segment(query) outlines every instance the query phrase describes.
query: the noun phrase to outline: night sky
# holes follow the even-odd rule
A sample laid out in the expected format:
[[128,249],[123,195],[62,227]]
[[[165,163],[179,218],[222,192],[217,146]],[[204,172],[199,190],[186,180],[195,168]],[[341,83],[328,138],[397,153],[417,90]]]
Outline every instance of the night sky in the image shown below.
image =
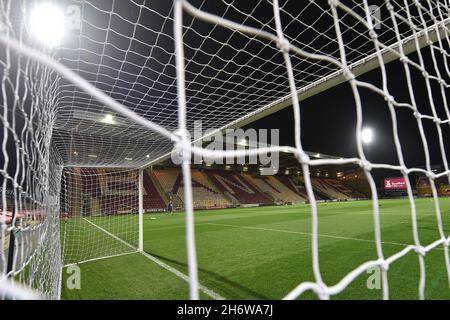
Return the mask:
[[[341,157],[352,157],[357,156],[356,142],[356,109],[353,94],[348,83],[344,83],[300,103],[303,146],[305,150]],[[360,89],[363,112],[364,125],[373,129],[375,133],[374,141],[366,148],[366,155],[371,162],[398,165],[398,161],[393,138],[391,117],[386,102],[378,95],[366,89]],[[416,120],[411,110],[403,108],[396,108],[400,140],[402,145],[405,162],[408,167],[425,167],[425,155]],[[281,141],[288,145],[294,145],[292,107],[289,107],[256,122],[248,127],[280,127],[282,136]],[[388,87],[391,93],[398,101],[409,102],[404,69],[403,64],[397,60],[386,65],[388,77]],[[431,120],[423,120],[424,130],[427,137],[428,148],[432,165],[442,165],[442,158],[439,147],[436,126]],[[414,90],[418,107],[422,113],[432,115],[426,89],[425,82],[420,74],[413,72]],[[381,75],[378,69],[358,77],[359,80],[366,81],[381,87]],[[440,93],[434,89],[433,95],[438,113],[442,119],[446,119]],[[450,130],[449,125],[441,125],[442,130],[448,158],[448,140],[450,136]],[[376,176],[394,175],[399,173],[386,170],[378,170]],[[429,57],[429,49],[423,49],[424,57]],[[414,54],[410,58],[414,59],[418,56]]]

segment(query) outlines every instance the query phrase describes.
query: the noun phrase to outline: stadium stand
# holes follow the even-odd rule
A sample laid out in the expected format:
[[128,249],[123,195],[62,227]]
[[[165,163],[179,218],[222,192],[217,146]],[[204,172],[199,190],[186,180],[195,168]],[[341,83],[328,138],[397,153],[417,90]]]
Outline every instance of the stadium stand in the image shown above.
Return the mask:
[[143,179],[144,194],[143,199],[143,206],[145,211],[159,211],[164,210],[167,206],[166,202],[163,199],[153,182],[151,178],[151,174],[152,174],[150,170],[144,170]]
[[[416,186],[416,188],[418,196],[427,197],[432,196],[432,190],[429,178],[425,176],[420,176],[417,181]],[[435,183],[437,191],[440,196],[450,196],[450,187],[447,182],[446,177],[441,177],[437,179],[436,178]]]
[[432,192],[430,182],[427,176],[420,176],[418,180],[416,186],[417,193],[419,196],[428,197],[432,195]]
[[[194,208],[200,209],[205,208],[219,208],[228,207],[231,203],[216,187],[213,183],[211,183],[206,175],[202,171],[195,169],[191,169],[191,176],[192,182],[193,202]],[[166,193],[170,193],[177,196],[182,200],[184,196],[183,177],[179,169],[169,169],[161,170],[154,170],[155,175],[163,187]]]
[[199,207],[211,208],[216,207],[226,207],[231,204],[229,200],[225,198],[225,197],[208,178],[204,173],[198,170],[194,169],[191,174],[193,183],[192,184],[193,190],[194,206]]
[[167,193],[171,193],[173,189],[178,176],[179,176],[180,170],[175,168],[171,169],[157,169],[152,171],[165,192]]
[[305,201],[306,199],[278,180],[276,176],[253,176],[249,174],[244,174],[243,176],[250,181],[265,194],[269,196],[276,202],[291,203],[300,203]]
[[[82,177],[85,179],[90,179],[90,182],[85,182],[87,186],[93,186],[90,190],[91,197],[85,200],[83,213],[99,212],[91,207],[98,205],[95,201],[99,201],[102,215],[120,214],[124,213],[137,212],[138,200],[138,179],[132,179],[122,173],[117,173],[117,175],[113,174],[105,175],[87,175]],[[104,170],[98,169],[99,173]]]
[[[242,205],[285,203],[301,203],[308,200],[302,177],[282,175],[267,176],[253,175],[249,173],[211,169],[207,170],[191,169],[193,204],[195,209],[204,209],[223,208]],[[137,211],[138,201],[138,178],[123,175],[123,173],[103,175],[101,169],[78,169],[76,174],[69,175],[67,179],[73,180],[71,185],[89,186],[89,189],[77,187],[83,194],[68,193],[72,196],[61,200],[64,212],[66,207],[71,208],[71,212],[65,212],[70,216],[86,216],[94,213],[104,215],[128,213]],[[143,181],[143,204],[145,212],[166,210],[169,194],[176,208],[182,209],[184,196],[183,177],[180,168],[167,168],[163,169],[144,170]],[[359,197],[358,193],[345,186],[342,182],[332,179],[312,178],[312,183],[317,200],[346,200]],[[419,191],[422,185],[423,193],[430,189],[428,181],[425,177],[419,181],[417,187]],[[78,199],[76,203],[67,206],[66,202],[74,201]]]
[[261,192],[254,186],[249,183],[239,172],[233,172],[214,170],[209,170],[205,172],[209,178],[221,192],[229,195],[240,203],[245,205],[252,204],[270,204],[274,202],[272,200]]
[[326,178],[328,179],[320,179],[323,184],[326,185],[337,192],[342,194],[349,198],[355,198],[354,192],[348,188],[338,180],[334,179]]
[[[94,214],[99,215],[123,214],[122,213],[138,212],[138,180],[131,176],[125,175],[122,173],[111,173],[105,176],[106,171],[102,169],[82,168],[74,168],[72,173],[65,176],[65,183],[74,187],[67,192],[61,193],[61,208],[65,215],[70,216],[89,216]],[[66,211],[68,207],[70,210]]]
[[[77,168],[74,175],[69,175],[66,179],[73,182],[73,185],[76,186],[72,192],[70,192],[67,198],[62,199],[62,207],[64,208],[66,203],[71,203],[71,212],[66,213],[72,216],[88,216],[95,212],[102,215],[119,214],[137,210],[137,206],[130,207],[130,203],[137,203],[138,195],[138,191],[137,180],[130,183],[128,177],[124,177],[123,181],[119,176],[112,174],[107,177],[99,175],[96,174],[102,172],[102,169],[83,169]],[[114,182],[110,181],[114,178]]]
[[371,197],[371,191],[370,186],[363,172],[349,172],[351,173],[344,174],[339,177],[335,180],[339,183],[338,189],[343,187],[351,192],[352,198],[357,199],[367,199]]
[[[305,199],[308,199],[307,193],[305,188],[304,183],[300,178],[294,178],[282,175],[280,175],[276,178],[280,181],[288,188],[292,191],[300,196]],[[317,200],[328,200],[328,198],[324,195],[322,195],[320,191],[314,190],[315,196]]]
[[312,178],[311,181],[315,192],[320,192],[323,199],[324,195],[326,199],[333,200],[347,200],[352,198],[352,192],[336,180],[330,179]]

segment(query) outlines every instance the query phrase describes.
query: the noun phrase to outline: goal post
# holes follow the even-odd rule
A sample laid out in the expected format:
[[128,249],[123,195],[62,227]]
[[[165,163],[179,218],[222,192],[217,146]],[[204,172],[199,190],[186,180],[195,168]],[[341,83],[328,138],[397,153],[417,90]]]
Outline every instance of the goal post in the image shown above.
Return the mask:
[[143,199],[143,187],[144,189],[143,182],[143,176],[144,168],[143,170],[142,168],[138,170],[138,175],[139,183],[138,187],[139,189],[138,196],[139,206],[138,210],[139,220],[139,239],[138,250],[141,252],[145,251],[144,250],[144,246],[143,219],[144,210]]

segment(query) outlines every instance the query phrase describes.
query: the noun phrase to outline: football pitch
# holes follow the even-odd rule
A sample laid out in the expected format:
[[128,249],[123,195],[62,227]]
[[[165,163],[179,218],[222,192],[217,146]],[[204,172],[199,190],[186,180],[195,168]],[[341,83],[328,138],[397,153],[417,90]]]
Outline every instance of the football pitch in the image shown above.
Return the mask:
[[[309,204],[299,205],[260,207],[202,211],[195,211],[195,223],[199,280],[202,287],[201,298],[208,299],[221,297],[227,299],[281,299],[300,283],[306,281],[314,281],[311,252],[311,214]],[[66,285],[67,269],[63,270],[62,299],[188,299],[187,264],[185,241],[185,222],[183,213],[172,214],[144,214],[144,251],[149,255],[135,253],[79,264],[81,271],[81,289],[68,289]],[[366,261],[377,259],[374,237],[372,201],[318,203],[319,227],[319,247],[320,269],[323,280],[329,286],[337,283],[351,271]],[[412,223],[408,200],[380,200],[381,231],[385,259],[413,243]],[[414,250],[391,264],[388,272],[390,299],[418,299],[419,275],[419,260]],[[450,299],[449,283],[445,265],[443,247],[439,246],[425,255],[426,278],[425,299]],[[416,199],[418,228],[421,244],[426,246],[440,238],[434,205],[431,198]],[[330,299],[382,299],[382,292],[373,276],[376,270],[364,272],[343,291]],[[122,236],[107,224],[102,224],[102,217],[91,217],[86,223],[97,226],[106,247],[111,242],[119,243]],[[448,237],[450,230],[450,198],[439,198],[445,232]],[[84,235],[80,235],[79,251],[96,243],[83,244]],[[300,299],[318,299],[315,294],[307,291]],[[137,217],[131,221],[128,217],[126,223],[137,227]],[[122,217],[116,216],[114,226],[120,225]],[[130,251],[124,242],[124,253]],[[122,239],[128,242],[135,240]]]

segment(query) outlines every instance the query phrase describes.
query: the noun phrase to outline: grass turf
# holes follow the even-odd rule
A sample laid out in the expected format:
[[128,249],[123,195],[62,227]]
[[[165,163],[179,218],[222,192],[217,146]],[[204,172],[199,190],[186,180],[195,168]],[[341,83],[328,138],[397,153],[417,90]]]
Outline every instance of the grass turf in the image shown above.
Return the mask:
[[[280,299],[302,281],[313,281],[311,250],[311,215],[309,205],[282,206],[245,208],[195,212],[196,240],[200,283],[228,299]],[[63,284],[62,299],[188,299],[188,288],[187,283],[140,254],[135,253],[81,264],[81,290],[69,290]],[[334,285],[352,270],[365,261],[377,259],[374,240],[372,201],[338,202],[318,204],[320,267],[323,280],[327,285]],[[96,227],[92,223],[130,243],[136,245],[137,219],[133,216],[89,218],[90,223],[76,219],[66,221],[66,256],[73,260],[93,258],[98,253],[103,255],[130,251],[125,245]],[[144,215],[144,250],[177,270],[187,274],[184,216],[181,212],[173,215],[150,214]],[[407,200],[382,200],[380,208],[383,247],[384,257],[389,257],[413,242],[410,208]],[[418,299],[419,265],[416,253],[411,252],[390,265],[388,276],[391,299]],[[444,260],[444,252],[442,246],[426,254],[426,299],[450,299],[450,292]],[[416,199],[420,240],[423,245],[428,245],[439,238],[434,205],[431,199]],[[367,289],[367,281],[371,274],[363,273],[344,290],[331,299],[379,299],[383,296],[380,289]],[[440,198],[440,204],[446,235],[450,230],[450,198]],[[307,292],[300,298],[317,299],[313,293]],[[63,270],[64,284],[68,274]],[[209,298],[202,293],[201,298]]]

